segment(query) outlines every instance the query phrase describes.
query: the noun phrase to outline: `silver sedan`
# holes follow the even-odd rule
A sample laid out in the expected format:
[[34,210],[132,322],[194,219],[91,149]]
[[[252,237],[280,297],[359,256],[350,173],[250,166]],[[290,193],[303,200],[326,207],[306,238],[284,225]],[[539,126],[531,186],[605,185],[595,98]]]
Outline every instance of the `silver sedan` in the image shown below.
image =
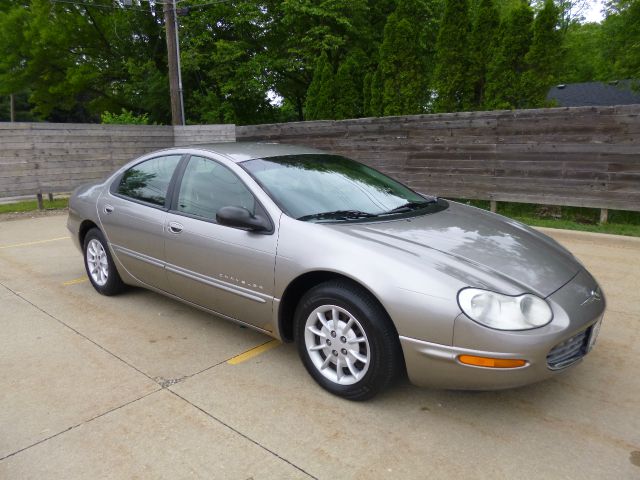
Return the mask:
[[581,360],[594,345],[605,307],[604,295],[593,277],[568,251],[546,236],[518,222],[485,211],[416,192],[373,169],[343,157],[308,148],[272,144],[232,143],[163,150],[133,160],[102,182],[81,187],[71,196],[68,227],[83,254],[88,277],[99,294],[114,295],[129,285],[147,288],[283,340],[296,342],[301,360],[314,380],[331,393],[355,400],[370,398],[405,373],[415,385],[459,389],[495,389],[521,386],[556,375]]

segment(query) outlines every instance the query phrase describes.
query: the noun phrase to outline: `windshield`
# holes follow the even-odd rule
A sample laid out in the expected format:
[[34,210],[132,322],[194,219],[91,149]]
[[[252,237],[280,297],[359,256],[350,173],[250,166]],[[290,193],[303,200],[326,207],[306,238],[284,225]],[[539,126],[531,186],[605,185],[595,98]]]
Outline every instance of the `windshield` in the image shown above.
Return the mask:
[[364,218],[415,210],[434,202],[433,198],[425,198],[396,181],[375,170],[357,162],[340,156],[321,154],[303,154],[245,161],[241,165],[258,181],[285,213],[300,220],[339,220]]

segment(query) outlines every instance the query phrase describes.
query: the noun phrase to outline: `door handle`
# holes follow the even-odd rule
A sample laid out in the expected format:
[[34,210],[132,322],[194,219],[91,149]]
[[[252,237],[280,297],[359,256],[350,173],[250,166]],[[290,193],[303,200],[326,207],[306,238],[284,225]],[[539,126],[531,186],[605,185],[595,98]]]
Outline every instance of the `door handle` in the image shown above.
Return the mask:
[[104,206],[104,210],[105,214],[110,214],[114,211],[114,207],[111,205],[108,204]]
[[182,224],[175,222],[169,222],[168,227],[168,231],[171,233],[178,234],[182,232],[183,228],[184,228]]

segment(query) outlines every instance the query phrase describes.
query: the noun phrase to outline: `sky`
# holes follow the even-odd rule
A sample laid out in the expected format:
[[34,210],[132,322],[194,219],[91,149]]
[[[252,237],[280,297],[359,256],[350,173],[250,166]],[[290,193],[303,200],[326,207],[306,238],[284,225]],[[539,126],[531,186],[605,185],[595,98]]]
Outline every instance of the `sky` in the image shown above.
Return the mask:
[[601,21],[603,17],[601,12],[602,8],[602,4],[601,0],[591,0],[589,9],[584,13],[586,23],[587,22],[597,22]]

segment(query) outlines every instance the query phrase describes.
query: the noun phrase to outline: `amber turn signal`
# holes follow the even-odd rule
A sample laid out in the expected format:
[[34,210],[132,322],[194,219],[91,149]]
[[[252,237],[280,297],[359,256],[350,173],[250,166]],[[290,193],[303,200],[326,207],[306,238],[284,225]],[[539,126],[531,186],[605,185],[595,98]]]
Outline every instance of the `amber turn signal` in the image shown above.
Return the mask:
[[526,365],[526,361],[521,359],[507,359],[483,357],[468,355],[461,355],[457,358],[461,363],[470,365],[494,368],[514,368],[521,367]]

